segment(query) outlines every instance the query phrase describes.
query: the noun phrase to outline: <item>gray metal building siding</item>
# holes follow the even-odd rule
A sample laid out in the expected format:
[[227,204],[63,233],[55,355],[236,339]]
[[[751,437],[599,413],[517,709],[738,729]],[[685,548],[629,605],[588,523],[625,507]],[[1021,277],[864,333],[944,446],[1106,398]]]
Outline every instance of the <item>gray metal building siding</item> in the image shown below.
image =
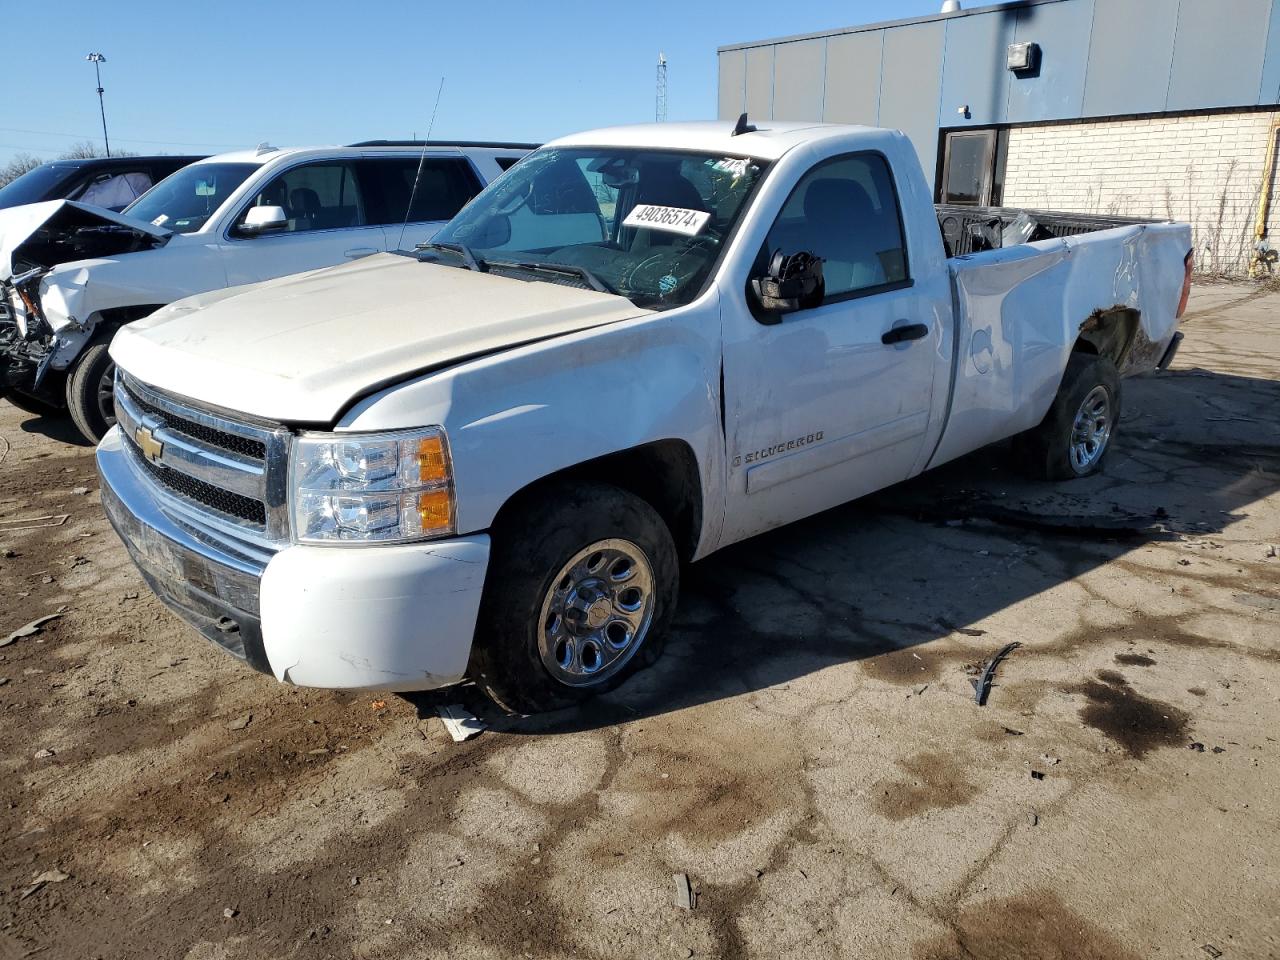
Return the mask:
[[[1019,3],[965,10],[958,13],[722,47],[719,51],[719,114],[731,120],[744,110],[759,119],[824,120],[902,128],[912,139],[930,176],[936,162],[938,129],[1275,104],[1280,101],[1280,0],[1025,0]],[[1032,40],[1041,46],[1041,67],[1037,76],[1017,77],[1005,68],[1005,51],[1010,42]],[[969,118],[957,112],[967,105]]]

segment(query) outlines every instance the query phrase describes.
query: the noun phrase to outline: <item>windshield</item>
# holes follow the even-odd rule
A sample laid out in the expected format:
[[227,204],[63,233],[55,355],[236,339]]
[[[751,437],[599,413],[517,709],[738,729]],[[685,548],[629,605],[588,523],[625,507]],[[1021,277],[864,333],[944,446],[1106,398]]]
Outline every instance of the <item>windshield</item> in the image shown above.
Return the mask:
[[[567,282],[615,291],[640,305],[662,309],[687,303],[697,296],[764,169],[762,161],[721,155],[608,147],[591,148],[548,148],[533,152],[481,194],[436,235],[434,255],[497,273],[512,272],[534,279]],[[564,270],[527,270],[532,264]],[[466,248],[451,251],[448,244]]]
[[47,163],[36,167],[18,177],[0,189],[0,208],[6,208],[44,200],[49,192],[76,173],[79,168],[73,165]]
[[182,169],[163,180],[125,209],[124,213],[180,233],[189,233],[200,229],[225,201],[259,165],[249,163],[197,163]]

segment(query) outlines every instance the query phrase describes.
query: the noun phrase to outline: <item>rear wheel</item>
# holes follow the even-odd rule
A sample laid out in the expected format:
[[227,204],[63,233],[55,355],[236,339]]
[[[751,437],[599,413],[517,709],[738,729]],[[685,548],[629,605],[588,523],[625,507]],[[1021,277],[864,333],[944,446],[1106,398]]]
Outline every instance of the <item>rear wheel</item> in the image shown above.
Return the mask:
[[68,409],[75,425],[86,438],[96,444],[115,423],[113,394],[115,366],[109,354],[110,336],[92,342],[78,358],[68,378],[66,393]]
[[674,542],[663,520],[648,503],[621,489],[602,484],[553,487],[529,498],[493,531],[493,550],[470,668],[471,677],[501,706],[524,714],[567,707],[616,687],[637,669],[652,664],[660,654],[678,594],[679,565]]
[[1106,357],[1074,352],[1070,357],[1059,391],[1043,421],[1036,427],[1016,438],[1014,448],[1019,466],[1031,475],[1050,480],[1072,479],[1088,476],[1100,470],[1111,448],[1115,429],[1120,420],[1121,400],[1119,376],[1114,364]]

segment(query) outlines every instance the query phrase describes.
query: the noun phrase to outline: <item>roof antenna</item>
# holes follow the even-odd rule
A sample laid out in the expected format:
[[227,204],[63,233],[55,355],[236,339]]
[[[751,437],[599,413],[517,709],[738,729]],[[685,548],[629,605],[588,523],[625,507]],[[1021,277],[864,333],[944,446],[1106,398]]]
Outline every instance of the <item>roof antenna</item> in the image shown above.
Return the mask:
[[421,174],[423,169],[433,127],[441,97],[445,79],[442,75],[427,132],[419,162],[400,235],[396,247],[397,251],[402,248],[403,240],[419,184]]
[[743,112],[738,119],[730,136],[735,136],[756,131],[757,127],[755,125],[748,123],[748,116],[746,112]]

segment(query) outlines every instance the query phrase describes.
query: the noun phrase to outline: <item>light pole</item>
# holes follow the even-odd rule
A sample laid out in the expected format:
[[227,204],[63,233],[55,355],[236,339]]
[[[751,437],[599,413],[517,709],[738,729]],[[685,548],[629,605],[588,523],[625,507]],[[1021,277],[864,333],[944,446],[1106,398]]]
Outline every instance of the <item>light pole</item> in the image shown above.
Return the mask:
[[107,157],[111,157],[105,117],[105,108],[103,100],[104,89],[101,84],[99,64],[107,62],[105,56],[100,53],[94,52],[87,55],[85,59],[95,65],[95,76],[97,80],[97,93],[99,97],[104,137],[104,143]]

